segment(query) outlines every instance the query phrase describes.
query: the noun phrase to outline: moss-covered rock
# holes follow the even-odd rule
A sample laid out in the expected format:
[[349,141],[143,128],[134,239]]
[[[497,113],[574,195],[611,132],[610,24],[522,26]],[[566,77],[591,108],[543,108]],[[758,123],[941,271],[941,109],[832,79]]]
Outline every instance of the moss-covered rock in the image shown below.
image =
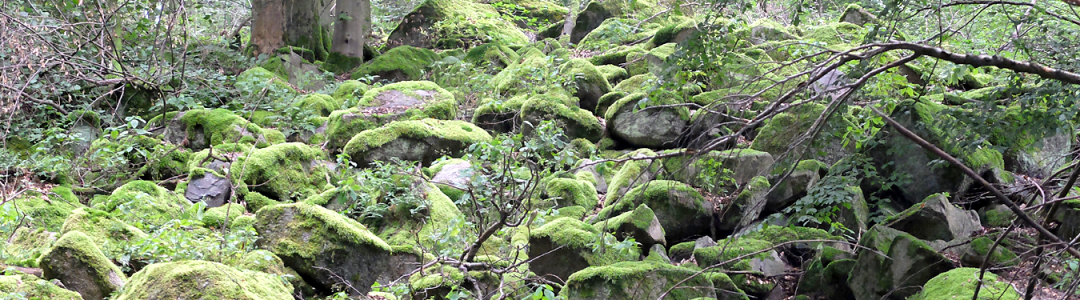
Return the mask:
[[[280,257],[288,267],[292,268],[319,289],[340,291],[345,289],[340,280],[344,278],[350,286],[358,290],[361,295],[368,292],[378,274],[387,268],[387,260],[392,250],[387,243],[367,230],[365,226],[328,209],[302,202],[298,203],[265,207],[258,211],[255,227],[260,237],[256,243],[259,247],[269,250]],[[356,291],[350,290],[350,294]]]
[[[770,153],[748,149],[733,149],[721,151],[712,151],[695,155],[690,154],[665,158],[661,161],[666,172],[662,178],[683,182],[699,187],[711,192],[733,191],[736,186],[746,185],[758,176],[768,175],[774,160]],[[663,154],[671,154],[683,151],[678,149],[659,152]]]
[[431,50],[406,45],[393,48],[381,55],[360,66],[351,75],[352,79],[359,79],[368,76],[378,76],[379,79],[397,82],[397,81],[418,80],[422,78],[424,70],[439,59],[439,55]]
[[[704,247],[698,247],[694,250],[693,255],[698,265],[703,268],[721,264],[720,266],[727,270],[731,270],[752,271],[750,261],[754,259],[761,260],[771,260],[776,255],[773,250],[764,251],[774,246],[770,242],[748,238],[728,238],[717,242],[716,246]],[[751,255],[742,259],[736,260],[735,259],[745,255]],[[761,251],[762,252],[755,254],[750,254]]]
[[[809,103],[779,114],[772,118],[759,130],[750,147],[752,149],[767,152],[775,156],[788,152],[791,142],[810,129],[826,108],[823,104]],[[807,141],[795,148],[787,157],[797,158],[797,157],[817,159],[827,164],[833,164],[843,157],[855,151],[852,142],[846,147],[842,146],[844,141],[832,138],[828,135],[821,134],[815,141]],[[843,118],[841,112],[837,112],[824,124],[823,132],[841,132],[851,126],[851,122]],[[816,143],[820,146],[812,146]]]
[[326,127],[326,147],[333,152],[341,149],[354,136],[363,131],[376,128],[389,122],[430,118],[445,120],[453,120],[457,115],[457,103],[453,94],[430,81],[409,81],[396,83],[369,90],[363,97],[356,101],[355,107],[330,113]]
[[63,235],[55,244],[54,247],[42,256],[38,263],[43,271],[43,276],[47,279],[57,279],[64,283],[65,287],[79,293],[83,299],[103,299],[123,287],[126,277],[117,266],[104,255],[91,238],[79,231],[71,231]]
[[287,299],[291,298],[292,286],[277,276],[260,272],[240,270],[215,262],[192,260],[152,264],[133,275],[121,293],[114,298],[118,300],[151,299],[233,299],[254,300]]
[[639,205],[648,205],[655,214],[666,233],[666,240],[672,242],[682,241],[688,238],[696,236],[711,235],[713,227],[713,209],[714,203],[705,200],[703,196],[696,190],[682,182],[663,180],[655,180],[632,189],[616,202],[605,207],[599,212],[598,218],[602,219],[632,210]]
[[994,249],[993,253],[989,252],[995,241],[989,238],[984,236],[973,239],[968,250],[964,252],[961,258],[961,264],[965,266],[978,268],[982,266],[985,259],[989,267],[1009,267],[1018,264],[1017,255],[1006,247],[1004,243],[997,245]]
[[238,185],[237,193],[242,194],[254,191],[280,201],[287,201],[291,199],[301,199],[328,189],[325,185],[328,168],[317,161],[325,159],[326,154],[317,148],[300,143],[286,143],[271,146],[240,155],[230,167],[230,175],[233,182]]
[[[569,37],[571,43],[580,43],[587,35],[595,30],[608,20],[609,18],[625,16],[631,20],[635,19],[640,20],[650,17],[660,11],[659,5],[654,1],[633,1],[619,0],[617,1],[590,1],[586,6],[584,10],[580,11],[574,19],[575,23]],[[636,26],[637,22],[631,24]]]
[[602,77],[612,86],[616,85],[629,77],[628,73],[624,68],[614,65],[602,64],[604,65],[597,65],[596,68]]
[[309,94],[299,98],[293,105],[312,114],[325,117],[329,115],[331,111],[338,109],[343,104],[333,97],[329,95],[313,93],[314,94]]
[[471,48],[463,58],[468,62],[478,65],[490,64],[493,67],[500,69],[504,68],[518,61],[520,57],[514,50],[504,44],[496,43],[487,43]]
[[265,95],[271,98],[271,101],[277,101],[283,99],[289,99],[298,92],[289,84],[287,75],[279,74],[262,67],[254,67],[238,74],[235,85],[240,92],[242,97],[256,97],[259,95]]
[[520,112],[520,117],[524,125],[522,129],[527,133],[544,121],[553,120],[556,126],[563,129],[563,133],[570,139],[583,138],[593,142],[599,141],[603,133],[603,129],[595,116],[586,109],[565,105],[568,100],[563,97],[559,97],[549,94],[541,94],[529,97],[522,105]]
[[721,231],[731,231],[748,225],[757,220],[760,216],[766,204],[766,198],[770,185],[767,179],[761,175],[751,180],[735,198],[729,203],[720,204],[721,216],[716,228]]
[[5,203],[0,206],[0,210],[13,211],[17,209],[23,216],[30,217],[26,220],[35,227],[57,232],[72,211],[83,206],[78,199],[74,195],[69,186],[56,186],[52,188],[51,192],[41,195],[32,192],[28,192],[23,195]]
[[351,106],[359,104],[359,99],[363,97],[370,88],[367,84],[356,80],[347,80],[340,83],[331,95],[335,101],[341,104]]
[[[971,187],[974,181],[966,176],[959,168],[950,164],[936,164],[940,159],[937,155],[920,147],[900,134],[890,126],[885,126],[876,134],[885,138],[881,145],[865,151],[882,174],[897,173],[893,176],[904,176],[905,180],[900,181],[895,187],[900,193],[900,205],[914,205],[932,194],[946,192],[952,195],[961,195]],[[952,115],[953,111],[944,105],[920,100],[921,101],[907,101],[898,105],[890,116],[900,124],[928,142],[937,146],[947,153],[961,160],[978,174],[985,174],[989,171],[1002,169],[1004,165],[1003,155],[986,143],[975,144],[958,142],[957,137],[971,130],[966,123],[959,121]],[[948,124],[947,128],[937,124]],[[927,168],[928,164],[936,167]]]
[[594,252],[591,244],[601,241],[601,231],[593,226],[578,220],[570,218],[557,218],[530,232],[528,236],[528,255],[532,260],[529,265],[531,271],[540,276],[552,275],[565,278],[578,271],[590,266],[598,266],[636,259],[639,253],[636,248],[629,252],[618,252],[612,248],[606,247]]
[[573,95],[579,99],[579,106],[587,110],[591,110],[595,108],[599,98],[611,90],[611,86],[600,71],[591,63],[587,60],[580,58],[576,58],[569,61],[560,67],[559,73],[565,76],[570,76],[575,87]]
[[935,194],[929,196],[920,203],[913,206],[904,211],[885,220],[884,224],[895,229],[906,232],[917,238],[930,241],[939,240],[948,242],[969,237],[972,233],[982,229],[977,213],[973,211],[965,210],[955,206],[942,194]]
[[[952,262],[922,241],[908,234],[899,232],[889,245],[884,257],[879,252],[864,250],[860,250],[855,264],[847,281],[856,299],[880,299],[885,296],[891,299],[902,299],[916,294],[924,284],[934,277],[954,268]],[[869,237],[864,235],[860,245],[869,246],[867,241]]]
[[80,208],[73,211],[65,222],[60,231],[62,234],[74,231],[79,231],[89,236],[98,245],[116,245],[124,241],[134,241],[146,238],[147,234],[141,230],[122,221],[112,216],[107,212],[91,208]]
[[126,183],[104,199],[100,198],[91,202],[91,207],[110,213],[115,216],[144,230],[154,226],[159,226],[173,219],[191,203],[178,195],[152,182],[137,180]]
[[590,181],[567,178],[553,178],[544,182],[543,195],[549,198],[554,198],[557,205],[555,207],[579,206],[583,207],[592,208],[597,206],[599,201],[597,190]]
[[537,27],[537,26],[542,28],[554,22],[561,21],[566,17],[569,12],[568,8],[557,3],[559,2],[545,0],[509,0],[502,1],[500,5],[493,5],[497,10],[506,15],[510,15],[517,25],[522,28]]
[[32,275],[24,274],[18,275],[4,275],[0,276],[0,291],[13,294],[19,295],[25,299],[45,299],[68,300],[75,300],[84,299],[77,293],[60,287],[55,284]]
[[414,161],[419,161],[426,165],[444,155],[453,155],[460,154],[470,144],[492,140],[491,136],[484,130],[470,123],[459,121],[448,121],[431,119],[392,122],[379,128],[364,131],[355,135],[343,149],[343,153],[348,154],[353,161],[365,167],[375,161],[388,161],[392,158]]
[[501,17],[499,13],[491,5],[462,0],[436,1],[429,0],[421,3],[414,8],[412,12],[402,18],[402,21],[387,39],[387,44],[393,47],[401,45],[408,45],[423,48],[434,48],[445,49],[466,47],[470,45],[488,42],[497,42],[511,46],[520,46],[526,44],[529,40],[522,30],[511,22]]
[[653,210],[646,204],[642,204],[633,210],[621,214],[601,222],[599,225],[604,226],[606,230],[614,233],[616,237],[622,239],[629,238],[633,238],[639,243],[644,250],[656,245],[666,246],[665,233],[664,229]]
[[228,143],[247,143],[254,144],[258,147],[264,147],[273,144],[285,142],[285,137],[279,130],[265,129],[225,109],[203,109],[183,112],[174,112],[166,114],[166,128],[163,136],[165,141],[176,145],[185,144],[191,149],[197,151],[212,146]]
[[618,157],[621,159],[634,158],[617,167],[619,169],[612,176],[608,183],[604,204],[606,206],[614,204],[630,190],[636,186],[641,185],[653,180],[656,177],[657,169],[651,159],[646,158],[657,154],[649,149],[641,149]]
[[43,229],[34,229],[26,227],[17,228],[14,233],[4,233],[10,237],[5,244],[0,245],[0,257],[3,257],[2,263],[14,266],[31,267],[38,267],[38,261],[42,254],[50,250],[59,235],[55,232],[46,231]]
[[679,103],[678,101],[666,93],[660,93],[659,97],[651,98],[642,93],[635,93],[618,100],[609,107],[605,114],[608,130],[612,136],[618,140],[637,147],[664,148],[672,148],[678,144],[678,139],[684,132],[688,125],[689,113],[687,107],[666,106]]
[[[916,300],[975,299],[987,299],[1016,300],[1021,299],[1021,295],[1008,283],[1000,280],[996,274],[986,272],[980,280],[981,271],[977,268],[958,268],[940,274],[926,282],[921,292],[909,299]],[[976,285],[980,285],[978,298],[974,298]]]
[[[559,295],[568,299],[657,299],[671,288],[672,293],[667,295],[673,299],[717,298],[717,294],[714,290],[714,282],[708,276],[697,276],[685,282],[683,280],[695,275],[695,271],[690,269],[648,261],[622,262],[610,265],[590,267],[577,272],[569,277],[564,288]],[[677,288],[675,283],[681,283]]]
[[642,40],[648,39],[656,33],[664,25],[654,22],[645,23],[638,27],[639,20],[623,18],[608,18],[582,38],[578,43],[580,48],[589,49],[607,49],[618,46],[629,45]]
[[[639,52],[642,53],[646,52],[641,45],[635,45],[633,46],[620,46],[602,49],[600,53],[594,55],[588,58],[590,62],[597,66],[608,65],[622,65],[627,63],[627,56],[631,53]],[[613,82],[612,84],[617,84]]]
[[241,228],[245,225],[249,226],[253,224],[237,220],[243,217],[246,210],[242,204],[230,203],[223,206],[215,207],[207,209],[203,216],[202,220],[204,225],[213,228],[218,228],[227,224],[230,228]]

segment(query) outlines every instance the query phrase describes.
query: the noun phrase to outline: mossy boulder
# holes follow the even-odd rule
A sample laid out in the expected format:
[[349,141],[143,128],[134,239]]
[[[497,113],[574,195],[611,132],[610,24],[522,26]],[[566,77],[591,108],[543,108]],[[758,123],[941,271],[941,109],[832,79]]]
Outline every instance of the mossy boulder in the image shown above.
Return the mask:
[[673,22],[658,29],[648,43],[651,45],[661,45],[669,43],[679,43],[687,40],[699,32],[697,28],[698,20],[687,18],[679,22]]
[[[721,151],[711,151],[707,153],[690,154],[665,158],[662,161],[666,174],[661,178],[684,182],[711,192],[733,191],[735,186],[744,186],[758,176],[768,175],[774,162],[773,156],[765,152],[748,149],[734,149]],[[674,149],[660,152],[662,154],[670,154],[680,152],[685,150]]]
[[[597,66],[610,65],[616,66],[626,64],[628,54],[636,52],[645,52],[644,48],[640,45],[629,46],[624,45],[620,46],[612,47],[600,50],[601,52],[588,58],[590,62]],[[617,83],[612,82],[613,85]]]
[[737,196],[728,203],[721,203],[720,208],[720,220],[716,225],[718,231],[729,232],[746,226],[759,219],[767,203],[767,194],[770,188],[770,184],[766,178],[762,176],[758,176],[753,178],[743,189]]
[[850,274],[852,268],[857,261],[853,259],[843,259],[832,261],[827,260],[823,258],[813,260],[809,263],[799,281],[799,290],[798,291],[800,295],[811,295],[821,297],[825,299],[854,299],[851,290],[847,285],[847,280]]
[[271,198],[281,201],[287,201],[291,199],[302,199],[327,189],[325,185],[328,168],[318,161],[326,159],[326,154],[317,148],[301,143],[283,143],[241,154],[231,165],[229,173],[233,182],[238,186],[237,193],[242,194],[254,191]]
[[641,149],[636,151],[619,156],[618,159],[631,159],[616,167],[618,169],[608,182],[604,204],[606,206],[614,204],[630,190],[636,186],[644,184],[651,181],[656,178],[658,171],[654,165],[652,159],[646,158],[657,154],[649,149]]
[[1018,256],[1013,252],[1007,248],[1004,242],[993,248],[993,253],[990,252],[992,246],[994,245],[995,241],[988,237],[983,236],[976,238],[971,241],[970,246],[961,256],[961,264],[965,266],[978,268],[982,266],[984,259],[989,267],[1008,267],[1013,266],[1019,263]]
[[147,234],[140,229],[130,225],[118,219],[107,212],[91,208],[80,208],[73,211],[62,227],[60,233],[63,234],[74,231],[79,231],[89,236],[98,245],[114,245],[119,244],[125,241],[136,241],[146,238]]
[[464,58],[465,61],[478,65],[483,65],[487,64],[500,70],[518,61],[520,57],[514,50],[504,44],[496,43],[487,43],[469,49]]
[[490,134],[473,124],[461,121],[450,121],[431,119],[392,122],[376,129],[368,130],[356,134],[343,149],[343,153],[348,154],[352,160],[362,166],[366,166],[375,161],[388,161],[392,158],[397,158],[402,160],[419,161],[426,165],[438,158],[445,155],[458,155],[470,145],[491,140]]
[[589,61],[582,58],[576,58],[570,60],[560,67],[559,73],[572,78],[572,82],[575,87],[573,95],[579,99],[579,106],[587,110],[593,110],[598,102],[599,98],[611,90],[611,86],[600,71]]
[[755,44],[760,44],[772,41],[778,41],[795,40],[800,37],[790,31],[783,25],[775,21],[767,19],[760,19],[744,28],[734,31],[734,35],[750,41]]
[[269,98],[270,101],[275,102],[290,99],[298,93],[289,83],[289,78],[284,75],[278,74],[262,67],[253,67],[237,75],[235,85],[240,93],[241,97],[250,99],[264,96]]
[[[857,260],[851,271],[847,282],[857,299],[904,299],[918,293],[926,283],[936,276],[954,268],[952,262],[921,240],[907,233],[899,232],[889,245],[883,257],[882,252],[870,251],[865,249],[858,251]],[[867,239],[872,237],[864,236],[859,245],[869,246]]]
[[638,26],[640,20],[613,17],[605,20],[598,26],[582,38],[578,43],[582,49],[607,49],[614,47],[625,45],[630,45],[639,41],[648,39],[656,33],[663,25],[655,22],[650,22],[644,23]]
[[153,299],[231,299],[254,300],[291,299],[292,286],[278,276],[260,272],[240,270],[215,262],[191,260],[152,264],[134,274],[121,293],[114,298],[118,300]]
[[569,37],[571,43],[577,44],[581,41],[590,33],[599,27],[609,18],[626,16],[630,19],[643,19],[651,16],[662,9],[655,1],[630,1],[620,0],[618,1],[590,1],[586,6],[584,10],[580,11],[574,19],[575,23]]
[[379,79],[396,82],[400,81],[419,80],[422,78],[424,70],[436,61],[440,59],[436,53],[428,49],[420,48],[406,45],[393,48],[381,55],[358,67],[351,75],[352,79],[359,79],[368,76],[378,76]]
[[600,242],[601,230],[589,224],[572,218],[557,218],[528,233],[528,255],[532,260],[529,264],[530,270],[539,276],[553,275],[559,278],[568,278],[571,274],[591,266],[598,266],[636,259],[638,255],[638,250],[634,249],[628,253],[620,253],[610,247],[593,252],[592,242]]
[[65,287],[79,293],[83,299],[103,299],[123,287],[126,277],[116,265],[106,257],[91,238],[79,231],[70,231],[62,236],[49,251],[42,256],[38,263],[43,271],[43,276],[47,279],[57,279],[64,283]]
[[520,112],[520,117],[523,123],[522,129],[527,133],[544,121],[551,120],[555,122],[555,126],[562,128],[565,135],[570,139],[583,138],[596,143],[603,134],[603,128],[595,116],[587,110],[571,105],[566,105],[568,99],[548,94],[530,96],[522,105]]
[[930,241],[941,240],[946,242],[968,238],[973,233],[982,229],[977,212],[962,209],[953,205],[944,194],[935,194],[929,196],[920,203],[912,206],[904,211],[887,219],[884,223],[888,226],[910,234],[917,238]]
[[243,143],[254,144],[260,148],[285,141],[285,136],[279,131],[271,129],[265,129],[226,109],[202,109],[182,112],[172,112],[165,115],[166,125],[163,135],[163,140],[176,145],[186,145],[186,147],[195,151],[226,143]]
[[47,231],[43,229],[35,229],[27,227],[21,227],[11,233],[3,232],[9,237],[6,244],[0,247],[0,257],[3,257],[0,263],[16,266],[27,267],[38,267],[38,261],[42,254],[52,249],[54,243],[59,235],[55,232]]
[[258,247],[269,250],[282,259],[285,265],[295,270],[316,288],[325,291],[341,291],[346,289],[340,279],[347,280],[346,284],[358,290],[349,290],[350,294],[357,291],[362,295],[369,291],[379,273],[388,268],[386,264],[391,253],[391,248],[387,243],[370,232],[361,224],[340,214],[322,207],[301,202],[292,204],[277,205],[263,208],[258,211],[255,227],[260,237],[256,243]]
[[0,205],[0,210],[13,211],[16,209],[23,215],[27,217],[27,221],[35,227],[58,232],[72,210],[85,206],[75,196],[69,186],[54,186],[49,193],[41,194],[30,192],[25,193],[23,196],[19,197]]
[[[1000,280],[996,274],[985,272],[980,279],[981,271],[977,268],[958,268],[940,274],[927,281],[921,292],[908,299],[915,300],[935,300],[958,299],[984,299],[1017,300],[1021,299],[1021,295],[1007,282]],[[978,298],[975,297],[975,289],[980,284]]]
[[421,3],[414,8],[412,12],[404,16],[399,24],[390,34],[386,43],[392,47],[407,45],[423,48],[431,48],[446,49],[466,47],[470,45],[491,42],[497,42],[512,46],[521,46],[527,44],[529,40],[522,30],[510,21],[501,17],[498,11],[492,5],[462,0],[435,1],[429,0]]
[[[770,181],[774,187],[772,188],[767,197],[765,213],[772,213],[779,212],[791,205],[801,198],[807,196],[807,191],[813,187],[820,179],[823,164],[815,160],[800,161],[795,167],[786,177],[782,176],[773,176]],[[827,166],[823,169],[827,170]]]
[[609,65],[605,64],[603,65],[597,65],[596,68],[602,77],[612,86],[616,85],[629,77],[628,72],[623,68],[616,65]]
[[[876,134],[885,138],[881,145],[864,151],[881,173],[905,177],[894,188],[901,194],[897,202],[902,205],[913,205],[933,194],[946,192],[952,195],[962,195],[975,183],[957,167],[947,163],[937,164],[940,159],[936,154],[922,148],[902,135],[890,126],[885,126]],[[1003,155],[985,143],[972,145],[958,142],[955,137],[971,130],[965,123],[959,121],[952,115],[953,111],[944,105],[921,100],[919,101],[907,101],[898,105],[890,116],[900,124],[928,142],[937,146],[947,153],[959,159],[975,172],[983,176],[993,176],[992,170],[1001,170],[1004,166]],[[951,124],[947,127],[939,127],[939,124]],[[936,167],[927,168],[928,164]]]
[[570,178],[552,178],[543,183],[543,195],[550,199],[554,199],[556,203],[555,207],[582,206],[580,207],[592,208],[598,205],[599,199],[596,187],[590,181]]
[[[569,12],[568,8],[559,4],[555,1],[543,0],[508,0],[501,2],[504,4],[496,6],[496,10],[515,17],[511,17],[519,27],[525,28],[538,26],[542,28],[547,25],[564,19]],[[529,22],[524,21],[529,19]]]
[[653,210],[646,204],[641,204],[636,208],[606,220],[602,221],[598,224],[604,227],[608,231],[613,232],[617,238],[623,239],[628,238],[634,238],[636,242],[641,243],[641,249],[648,249],[655,245],[665,246],[667,243],[664,229]]
[[231,228],[242,228],[253,224],[248,222],[252,221],[251,219],[243,218],[246,211],[246,208],[242,205],[234,203],[230,203],[223,206],[215,207],[207,209],[204,214],[202,220],[204,225],[211,228],[219,228],[227,225]]
[[298,98],[294,104],[294,106],[312,114],[325,117],[329,115],[331,111],[337,110],[342,104],[340,101],[329,95],[314,93],[312,94],[308,94]]
[[712,235],[713,227],[713,209],[714,203],[705,200],[703,196],[695,189],[681,182],[665,180],[654,180],[632,189],[614,203],[605,207],[599,213],[598,217],[602,219],[622,213],[632,211],[639,205],[646,205],[651,208],[665,232],[666,240],[673,243],[685,240],[692,237]]
[[[750,147],[752,149],[767,152],[775,156],[788,152],[790,143],[808,131],[825,110],[826,106],[815,103],[808,103],[779,114],[772,118],[763,126],[759,129]],[[854,146],[843,147],[843,141],[821,133],[818,138],[813,141],[803,142],[785,156],[790,157],[799,157],[816,159],[827,164],[834,164],[842,158],[854,152]],[[823,132],[843,132],[853,124],[842,116],[842,112],[836,112],[824,125]]]
[[[752,261],[773,260],[777,255],[774,250],[767,250],[775,245],[769,242],[750,238],[729,238],[723,240],[717,241],[715,246],[703,247],[696,247],[693,251],[693,255],[698,265],[703,268],[718,265],[724,269],[729,270],[752,271],[762,271],[760,270],[754,270],[751,264]],[[742,259],[736,260],[735,259],[745,255],[751,255]],[[752,255],[750,254],[761,251]]]
[[874,15],[859,5],[854,3],[847,6],[839,19],[840,21],[862,26],[868,24],[881,24],[881,21]]
[[178,195],[152,182],[137,180],[131,181],[116,189],[112,194],[105,198],[99,198],[91,202],[91,207],[107,212],[144,230],[155,226],[159,226],[173,219],[191,203]]
[[[696,272],[690,269],[650,261],[622,262],[610,265],[590,267],[574,273],[568,278],[564,288],[558,296],[568,299],[657,299],[671,288],[672,293],[667,295],[673,299],[717,298],[717,293],[714,289],[714,283],[709,276],[694,276]],[[694,278],[681,282],[693,275]]]
[[358,105],[358,100],[362,98],[370,88],[368,85],[357,80],[347,80],[340,83],[331,95],[336,102],[345,105]]
[[27,274],[19,274],[17,275],[0,275],[0,291],[21,296],[25,299],[44,299],[67,300],[78,300],[83,299],[78,293],[63,288],[49,281]]
[[534,93],[538,94],[550,92],[552,87],[543,83],[543,80],[548,78],[537,76],[546,76],[559,65],[555,62],[555,57],[544,53],[543,51],[534,47],[526,47],[519,51],[519,60],[504,69],[492,77],[490,82],[497,94],[512,97],[517,95]]
[[363,131],[376,128],[380,126],[394,121],[415,120],[430,118],[445,120],[453,120],[457,115],[457,103],[453,94],[430,81],[410,81],[391,84],[369,90],[356,102],[355,107],[330,113],[326,127],[326,147],[332,151],[339,151],[354,136]]
[[618,100],[607,109],[605,116],[609,133],[617,140],[636,147],[663,148],[672,148],[678,145],[680,137],[688,126],[689,112],[686,107],[669,106],[679,102],[665,93],[660,93],[659,97],[651,98],[647,95],[642,93],[635,93]]

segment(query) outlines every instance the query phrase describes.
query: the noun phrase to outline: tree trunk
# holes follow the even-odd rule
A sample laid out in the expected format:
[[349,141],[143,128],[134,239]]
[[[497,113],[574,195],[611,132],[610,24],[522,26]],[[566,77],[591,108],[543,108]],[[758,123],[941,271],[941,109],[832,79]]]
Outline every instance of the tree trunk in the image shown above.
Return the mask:
[[321,0],[253,0],[252,13],[253,18],[251,44],[253,55],[266,54],[272,56],[277,49],[287,46],[301,47],[312,51],[315,59],[322,60],[327,57],[328,41],[327,31],[320,25],[319,12],[323,6]]
[[336,10],[337,14],[337,18],[334,23],[334,30],[331,51],[335,52],[347,57],[357,58],[363,61],[363,48],[367,37],[371,31],[371,9],[369,0],[338,0]]

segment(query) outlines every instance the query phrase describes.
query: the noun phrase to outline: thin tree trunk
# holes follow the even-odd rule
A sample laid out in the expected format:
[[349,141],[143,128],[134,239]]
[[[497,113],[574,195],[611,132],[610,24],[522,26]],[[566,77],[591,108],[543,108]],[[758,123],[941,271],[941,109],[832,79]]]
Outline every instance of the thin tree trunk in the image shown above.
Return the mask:
[[367,36],[371,30],[371,9],[369,0],[338,0],[336,9],[337,17],[334,23],[334,28],[331,51],[349,57],[353,57],[363,59],[363,49]]

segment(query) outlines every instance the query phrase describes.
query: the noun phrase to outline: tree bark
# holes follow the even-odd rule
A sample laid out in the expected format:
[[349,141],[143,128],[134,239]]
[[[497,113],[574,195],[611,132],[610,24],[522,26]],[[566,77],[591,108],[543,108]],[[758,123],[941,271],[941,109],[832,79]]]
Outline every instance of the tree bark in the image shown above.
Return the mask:
[[362,62],[363,58],[363,48],[366,41],[366,37],[371,33],[371,8],[369,0],[338,0],[336,9],[337,17],[334,23],[334,30],[331,51],[349,57],[359,58]]
[[277,49],[287,46],[294,46],[311,50],[317,60],[325,59],[327,55],[327,31],[320,25],[319,12],[323,6],[321,0],[253,0],[252,13],[253,21],[251,30],[252,35],[250,44],[254,55],[264,54],[273,55]]

